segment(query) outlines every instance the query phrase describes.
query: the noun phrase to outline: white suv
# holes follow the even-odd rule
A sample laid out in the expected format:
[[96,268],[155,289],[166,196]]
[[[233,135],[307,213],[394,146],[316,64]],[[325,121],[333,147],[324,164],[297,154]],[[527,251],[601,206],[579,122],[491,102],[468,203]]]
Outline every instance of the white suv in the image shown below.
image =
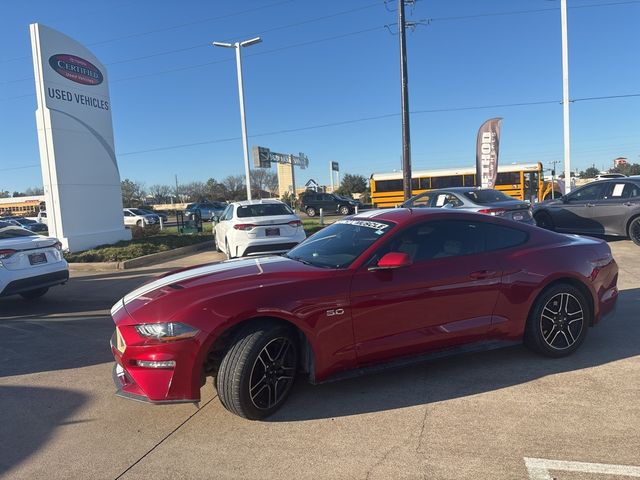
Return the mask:
[[22,228],[0,220],[0,297],[17,294],[27,299],[32,299],[40,297],[46,293],[50,287],[65,283],[69,277],[68,265],[62,255],[60,242],[55,237],[44,237]]
[[278,253],[288,251],[306,238],[300,218],[293,212],[289,206],[278,200],[270,199],[260,200],[242,201],[229,204],[219,218],[212,218],[216,224],[214,228],[216,249],[225,252],[229,258],[251,255],[271,253]]

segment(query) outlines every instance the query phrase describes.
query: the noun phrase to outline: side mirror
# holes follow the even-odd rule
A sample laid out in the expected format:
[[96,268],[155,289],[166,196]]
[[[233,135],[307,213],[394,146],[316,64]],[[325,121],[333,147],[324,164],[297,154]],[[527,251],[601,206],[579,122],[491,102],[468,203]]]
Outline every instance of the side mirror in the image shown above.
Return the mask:
[[570,198],[566,196],[563,196],[559,199],[561,200],[563,204],[565,204],[570,202]]
[[376,266],[369,267],[369,271],[382,270],[387,270],[399,268],[408,266],[412,264],[411,259],[408,254],[400,252],[389,252],[381,258]]

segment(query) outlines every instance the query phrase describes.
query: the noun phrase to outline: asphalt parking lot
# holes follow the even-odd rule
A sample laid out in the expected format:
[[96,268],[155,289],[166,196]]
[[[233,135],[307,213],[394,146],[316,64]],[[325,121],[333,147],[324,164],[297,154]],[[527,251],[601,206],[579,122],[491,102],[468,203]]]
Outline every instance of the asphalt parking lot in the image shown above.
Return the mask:
[[207,252],[153,267],[119,272],[74,272],[68,285],[54,289],[39,302],[25,302],[19,298],[0,298],[0,477],[14,479],[93,479],[196,478],[233,479],[298,478],[377,479],[604,479],[640,477],[640,248],[625,239],[609,242],[620,268],[618,315],[590,330],[584,345],[575,355],[557,361],[540,357],[521,347],[465,355],[359,378],[316,386],[298,382],[285,408],[264,422],[249,422],[227,412],[218,401],[211,383],[203,387],[203,400],[198,408],[192,404],[155,406],[115,398],[111,375],[112,359],[108,343],[114,327],[107,311],[118,298],[150,277],[176,267],[219,260],[218,254]]

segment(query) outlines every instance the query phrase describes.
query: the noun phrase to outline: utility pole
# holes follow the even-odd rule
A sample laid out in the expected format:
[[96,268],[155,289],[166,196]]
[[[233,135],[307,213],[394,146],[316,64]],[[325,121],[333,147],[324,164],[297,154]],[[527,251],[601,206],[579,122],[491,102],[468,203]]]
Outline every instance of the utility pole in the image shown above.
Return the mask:
[[561,24],[562,46],[562,60],[563,82],[563,126],[564,148],[565,191],[565,195],[571,191],[571,170],[570,147],[569,109],[569,83],[568,62],[567,17],[567,0],[561,0]]
[[180,203],[179,193],[178,184],[178,178],[176,173],[175,178],[176,192],[175,196],[177,201],[176,203]]
[[551,188],[552,186],[551,194],[551,198],[555,200],[555,185],[556,165],[561,162],[558,160],[554,160],[548,163],[552,165],[552,172],[551,170],[552,176],[552,183]]
[[410,142],[409,102],[408,95],[408,83],[407,60],[406,46],[405,25],[405,0],[398,0],[398,26],[400,49],[401,85],[402,132],[403,160],[402,164],[403,172],[403,179],[404,199],[408,200],[412,195],[411,153]]
[[247,200],[252,200],[251,191],[251,186],[247,129],[245,115],[244,94],[241,57],[241,48],[250,46],[262,42],[260,36],[252,39],[235,43],[213,42],[214,46],[229,48],[235,48],[236,54],[237,70],[239,97],[241,121],[242,137],[244,156],[244,162],[246,181]]

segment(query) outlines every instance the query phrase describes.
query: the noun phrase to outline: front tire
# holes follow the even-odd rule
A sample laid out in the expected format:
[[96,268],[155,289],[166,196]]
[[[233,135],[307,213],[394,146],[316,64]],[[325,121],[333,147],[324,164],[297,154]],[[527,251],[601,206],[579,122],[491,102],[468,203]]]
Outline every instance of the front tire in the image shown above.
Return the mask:
[[294,382],[298,363],[298,351],[296,338],[291,328],[274,322],[266,322],[255,325],[238,336],[227,351],[220,365],[215,381],[217,392],[223,406],[233,413],[247,419],[256,420],[267,417],[279,409],[284,403],[290,392]]
[[635,217],[630,223],[628,229],[628,236],[636,245],[640,246],[640,217]]
[[555,231],[555,226],[551,217],[547,212],[542,211],[534,215],[534,219],[538,227],[552,231]]
[[555,285],[542,292],[533,305],[526,323],[524,340],[527,346],[538,353],[545,356],[557,358],[567,356],[577,350],[584,340],[591,321],[592,315],[589,304],[583,293],[574,286],[565,283]]
[[20,293],[20,294],[23,298],[27,300],[31,300],[39,298],[43,296],[47,293],[49,289],[48,287],[43,287],[45,288],[41,288]]

